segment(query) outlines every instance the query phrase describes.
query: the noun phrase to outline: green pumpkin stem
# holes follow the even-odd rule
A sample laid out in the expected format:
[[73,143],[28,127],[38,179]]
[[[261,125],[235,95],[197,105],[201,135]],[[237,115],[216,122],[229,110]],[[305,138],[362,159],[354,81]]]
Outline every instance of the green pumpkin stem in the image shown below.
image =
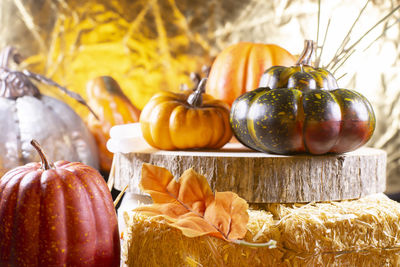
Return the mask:
[[187,101],[188,104],[193,107],[199,107],[202,105],[203,99],[203,95],[205,92],[205,87],[207,80],[207,78],[203,78],[198,85],[196,90],[188,96]]
[[297,62],[296,63],[297,66],[306,65],[311,66],[312,58],[313,54],[314,55],[316,48],[316,44],[314,41],[310,40],[305,40],[304,44],[304,48]]
[[35,139],[31,140],[31,144],[37,151],[41,159],[42,163],[42,169],[44,170],[48,170],[55,167],[54,166],[49,160],[48,160],[46,155],[40,145]]

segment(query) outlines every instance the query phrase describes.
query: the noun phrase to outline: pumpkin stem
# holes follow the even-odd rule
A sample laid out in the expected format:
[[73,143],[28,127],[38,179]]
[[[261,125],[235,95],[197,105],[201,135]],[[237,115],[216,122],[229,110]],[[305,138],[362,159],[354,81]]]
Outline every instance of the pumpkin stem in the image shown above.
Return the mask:
[[296,63],[297,66],[302,65],[311,65],[311,60],[314,53],[316,49],[316,45],[314,41],[310,40],[305,40],[304,44],[304,48],[297,62]]
[[31,144],[37,151],[41,159],[42,163],[42,169],[44,170],[48,170],[55,167],[54,166],[50,161],[49,162],[46,155],[40,145],[35,139],[31,140]]
[[201,80],[202,79],[200,74],[195,72],[191,72],[190,74],[190,78],[193,83],[195,86],[193,90],[194,91],[196,90]]
[[4,48],[1,54],[0,58],[0,65],[3,69],[4,68],[8,67],[9,60],[13,52],[14,48],[10,46],[6,46],[8,47]]
[[4,97],[10,99],[16,99],[23,96],[33,96],[39,98],[41,95],[39,90],[32,80],[52,86],[56,87],[62,91],[70,97],[74,98],[78,102],[88,108],[95,118],[99,120],[99,118],[82,97],[78,94],[63,87],[54,81],[43,76],[26,70],[18,71],[9,68],[9,62],[11,58],[18,66],[22,61],[22,57],[13,46],[8,46],[1,51],[0,56],[0,97]]
[[187,101],[188,104],[193,107],[198,107],[202,105],[203,99],[203,93],[205,93],[205,87],[207,80],[207,78],[203,78],[198,85],[197,89],[192,93],[188,96]]
[[0,57],[0,67],[3,68],[8,68],[10,59],[11,57],[16,64],[20,64],[22,61],[21,55],[17,52],[16,51],[15,47],[10,46],[6,46],[1,52]]
[[15,48],[11,46],[7,46],[1,51],[0,58],[0,72],[1,76],[0,83],[0,97],[3,97],[11,99],[15,99],[19,97],[27,95],[29,96],[40,97],[40,93],[37,87],[28,79],[25,76],[22,72],[18,71],[14,71],[9,68],[10,60],[11,58],[16,64],[20,64],[22,60],[21,55],[17,52]]

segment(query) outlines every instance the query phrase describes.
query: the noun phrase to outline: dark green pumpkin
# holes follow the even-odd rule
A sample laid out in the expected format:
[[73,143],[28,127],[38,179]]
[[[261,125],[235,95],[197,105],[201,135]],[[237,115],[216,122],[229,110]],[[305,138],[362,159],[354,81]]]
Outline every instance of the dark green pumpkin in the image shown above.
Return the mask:
[[332,74],[325,69],[315,68],[310,65],[310,60],[314,50],[314,43],[306,40],[306,46],[296,65],[292,67],[275,66],[265,71],[260,82],[260,88],[242,95],[236,99],[232,106],[230,117],[231,126],[234,134],[241,143],[255,150],[280,154],[288,154],[308,152],[312,154],[339,153],[351,151],[365,144],[373,134],[375,127],[375,116],[371,105],[367,99],[356,91],[345,89],[339,89],[336,81]]

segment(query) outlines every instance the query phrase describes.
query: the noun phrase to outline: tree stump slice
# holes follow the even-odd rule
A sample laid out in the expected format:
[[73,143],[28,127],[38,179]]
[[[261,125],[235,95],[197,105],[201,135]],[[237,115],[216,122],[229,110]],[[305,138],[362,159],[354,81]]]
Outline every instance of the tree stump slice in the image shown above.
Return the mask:
[[305,154],[288,156],[263,153],[254,151],[237,144],[229,144],[220,150],[176,151],[163,151],[151,149],[133,153],[115,153],[114,158],[114,171],[110,174],[115,180],[114,187],[120,191],[128,184],[130,193],[142,194],[138,186],[141,176],[142,163],[148,163],[167,168],[177,179],[187,169],[192,167],[207,178],[213,190],[222,191],[233,191],[250,203],[288,203],[332,201],[336,200],[355,199],[371,194],[384,192],[386,185],[386,153],[382,150],[364,147],[352,152],[317,156]]

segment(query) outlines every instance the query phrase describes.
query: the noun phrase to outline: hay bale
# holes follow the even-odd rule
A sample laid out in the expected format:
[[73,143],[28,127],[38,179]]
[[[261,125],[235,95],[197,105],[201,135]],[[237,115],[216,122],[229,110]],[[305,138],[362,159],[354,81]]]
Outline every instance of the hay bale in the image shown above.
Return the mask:
[[357,200],[311,204],[266,204],[258,205],[259,210],[249,209],[250,220],[245,240],[251,242],[266,242],[272,239],[277,241],[277,248],[271,249],[242,246],[234,244],[212,237],[206,236],[195,238],[189,238],[182,235],[180,231],[167,225],[162,218],[150,217],[134,212],[125,212],[125,217],[127,228],[123,235],[123,254],[127,266],[400,266],[400,204],[389,199],[384,194],[375,194]]

